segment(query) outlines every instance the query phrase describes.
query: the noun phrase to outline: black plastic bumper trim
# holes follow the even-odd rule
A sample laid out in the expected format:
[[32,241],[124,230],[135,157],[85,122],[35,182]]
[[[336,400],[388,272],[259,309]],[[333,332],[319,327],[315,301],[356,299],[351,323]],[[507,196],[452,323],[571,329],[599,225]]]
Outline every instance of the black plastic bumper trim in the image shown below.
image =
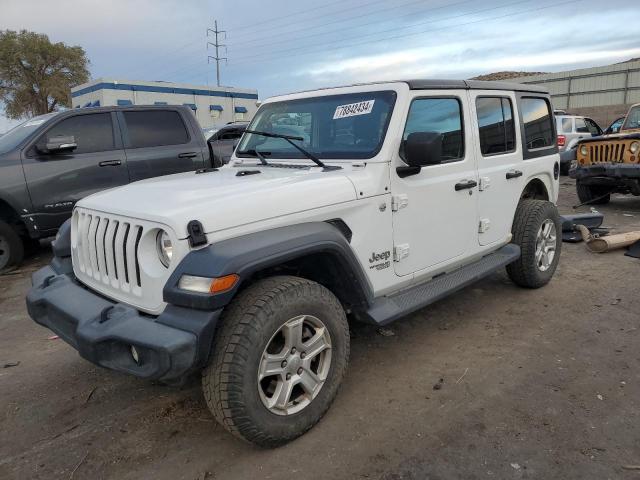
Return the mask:
[[[127,305],[113,302],[96,294],[78,284],[71,274],[58,274],[51,265],[33,273],[33,286],[27,296],[27,309],[34,321],[50,329],[77,350],[82,357],[100,366],[144,378],[168,381],[175,381],[204,366],[207,360],[216,325],[221,311],[199,311],[170,305],[157,317],[148,316]],[[131,353],[131,345],[138,351],[139,361],[135,361]]]

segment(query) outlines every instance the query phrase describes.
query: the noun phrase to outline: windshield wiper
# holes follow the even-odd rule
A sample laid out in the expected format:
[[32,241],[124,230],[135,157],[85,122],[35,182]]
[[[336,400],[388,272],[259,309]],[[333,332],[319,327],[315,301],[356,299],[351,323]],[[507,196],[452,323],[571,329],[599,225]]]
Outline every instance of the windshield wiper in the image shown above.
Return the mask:
[[[257,149],[250,149],[252,150],[241,151],[237,153],[244,154],[255,156],[259,159],[262,165],[269,165],[263,153],[258,151]],[[268,155],[271,153],[269,152],[263,152]]]
[[[336,166],[327,166],[318,158],[315,155],[293,142],[293,140],[300,141],[304,141],[304,138],[300,137],[253,130],[246,129],[245,132],[246,133],[254,134],[266,137],[275,138],[280,138],[285,140],[304,155],[326,171],[339,169],[342,167]],[[256,154],[258,153],[256,150]]]

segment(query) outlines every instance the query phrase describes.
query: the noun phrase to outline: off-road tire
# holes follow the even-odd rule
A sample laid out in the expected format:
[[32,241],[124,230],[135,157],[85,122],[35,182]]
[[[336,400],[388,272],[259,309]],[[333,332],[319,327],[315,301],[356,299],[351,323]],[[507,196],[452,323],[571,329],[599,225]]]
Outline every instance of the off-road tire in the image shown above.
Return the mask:
[[[547,284],[551,279],[557,267],[560,257],[562,241],[560,216],[555,205],[549,201],[537,200],[524,200],[519,203],[515,216],[512,228],[513,237],[512,242],[521,248],[521,257],[506,267],[507,272],[511,280],[519,286],[527,288],[538,288]],[[545,219],[551,219],[555,225],[556,233],[556,246],[555,255],[550,266],[546,271],[542,271],[538,268],[536,260],[536,242],[538,233]]]
[[1,220],[0,221],[0,250],[0,273],[20,264],[24,257],[24,247],[21,239],[19,235],[12,226]]
[[607,204],[610,200],[610,194],[611,188],[607,186],[595,185],[587,185],[582,183],[578,180],[576,183],[576,189],[578,197],[581,203],[591,205]]
[[570,163],[561,163],[560,166],[560,175],[563,176],[567,176],[569,175],[570,167],[571,167]]
[[[202,386],[207,404],[217,421],[237,437],[260,446],[270,448],[282,445],[300,436],[313,427],[326,412],[336,395],[347,368],[349,353],[349,331],[345,313],[339,301],[328,289],[315,282],[293,276],[276,276],[258,281],[240,293],[224,311],[213,345],[209,364],[202,373]],[[322,320],[330,334],[332,345],[330,370],[325,382],[315,398],[302,411],[284,416],[275,414],[268,410],[260,398],[257,381],[259,363],[266,345],[282,325],[292,318],[302,314],[313,315]]]

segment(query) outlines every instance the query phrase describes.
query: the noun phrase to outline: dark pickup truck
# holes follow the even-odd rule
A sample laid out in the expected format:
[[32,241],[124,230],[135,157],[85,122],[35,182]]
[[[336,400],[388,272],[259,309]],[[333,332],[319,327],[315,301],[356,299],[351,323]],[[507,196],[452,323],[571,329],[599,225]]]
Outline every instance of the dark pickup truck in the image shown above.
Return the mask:
[[0,271],[22,261],[25,246],[40,239],[54,235],[62,223],[71,216],[73,207],[78,200],[95,192],[147,178],[217,166],[197,121],[188,106],[154,106],[103,107],[76,109],[35,117],[0,137]]

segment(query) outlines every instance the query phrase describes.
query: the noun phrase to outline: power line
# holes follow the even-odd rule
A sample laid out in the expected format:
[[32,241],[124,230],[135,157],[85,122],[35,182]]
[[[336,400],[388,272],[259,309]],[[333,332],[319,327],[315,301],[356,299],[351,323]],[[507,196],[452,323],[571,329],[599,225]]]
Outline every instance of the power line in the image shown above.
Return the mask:
[[[400,5],[395,5],[392,7],[382,9],[353,17],[340,19],[330,22],[320,26],[324,26],[339,23],[378,14],[379,13],[390,10],[396,10],[397,8],[424,2],[424,0],[419,0]],[[393,19],[394,21],[402,18],[414,16],[418,13],[432,12],[465,4],[476,2],[478,0],[465,0],[454,3],[407,14],[401,16]],[[320,36],[343,31],[342,27],[337,29],[329,30],[316,33],[295,38],[296,41],[303,39]],[[351,26],[348,28],[359,28],[380,23],[377,19],[357,25]],[[265,43],[261,43],[261,47],[290,42],[290,39],[283,39],[275,42]],[[305,31],[311,28],[317,27],[310,27],[284,33],[293,33],[297,31]],[[252,42],[263,40],[264,39],[254,39]],[[240,44],[244,44],[248,42],[240,42]],[[438,20],[432,20],[428,23]],[[468,15],[468,13],[462,15]]]
[[[428,20],[403,26],[402,29],[412,28],[446,20],[450,20],[480,13],[483,13],[499,9],[533,1],[534,0],[518,0],[493,7],[476,10],[469,12],[436,19]],[[357,46],[368,42],[360,42],[356,44],[345,45],[341,43],[346,40],[357,39],[368,37],[373,37],[383,33],[397,32],[399,28],[395,27],[384,30],[380,30],[370,33],[354,35],[329,42],[322,45],[324,47],[336,44],[342,44],[342,48],[349,46]],[[297,51],[308,48],[308,46],[299,46],[277,51],[278,55]],[[236,57],[240,62],[263,56],[265,53],[255,53],[255,54]],[[413,34],[401,34],[390,37],[389,39],[402,38]],[[297,37],[296,42],[308,38],[307,36]],[[383,38],[379,40],[382,40],[387,38]]]
[[[513,16],[551,8],[555,5],[561,5],[579,2],[584,0],[567,0],[569,1],[559,2],[540,7],[482,19],[417,32],[393,35],[375,39],[346,44],[341,42],[347,40],[357,38],[368,37],[386,32],[397,31],[397,28],[380,31],[368,34],[349,37],[323,44],[318,46],[321,50],[309,50],[310,46],[303,46],[282,50],[275,52],[278,56],[301,50],[306,50],[306,52],[287,56],[302,56],[322,51],[326,51],[326,47],[336,44],[340,45],[331,48],[334,50],[340,50],[346,48],[367,44],[376,43],[383,41],[404,38],[447,29],[459,26],[464,26]],[[260,53],[237,58],[241,61],[231,65],[241,65],[246,63],[257,63],[272,60],[271,57],[264,53]],[[480,13],[520,3],[526,2],[531,0],[519,0],[519,1],[497,7],[490,8],[473,12],[471,13]],[[408,28],[433,22],[433,20],[410,25]],[[464,15],[457,15],[441,19],[440,20],[450,19],[459,17]],[[249,62],[247,60],[253,60]]]
[[[262,20],[259,21],[261,25],[272,22],[277,22],[281,20],[308,13],[316,10],[323,9],[336,4],[344,4],[344,0],[338,0],[329,3],[306,9],[301,11],[295,12],[285,15],[279,15]],[[234,31],[240,31],[248,29],[255,29],[255,24],[249,24],[251,25],[242,26],[235,28]]]
[[[307,31],[311,29],[321,28],[333,24],[353,21],[353,20],[379,14],[386,11],[395,10],[416,4],[422,3],[426,0],[414,0],[407,3],[372,11],[368,10],[367,13],[353,16],[339,18],[319,25],[303,27],[295,30],[291,30],[277,34],[270,35],[270,38],[283,36],[298,32]],[[434,11],[463,4],[475,2],[477,0],[465,0],[451,4],[447,4],[421,11],[419,13]],[[265,37],[255,37],[255,38],[238,42],[234,42],[234,46],[243,45],[250,43],[261,42]],[[382,1],[370,2],[367,7],[379,3],[388,4],[388,0],[380,0]],[[414,12],[397,17],[401,18],[414,15],[418,12]],[[288,41],[287,39],[276,41],[270,44],[281,43]],[[324,31],[313,35],[320,35],[329,33]],[[336,32],[341,30],[332,30]]]
[[220,73],[219,64],[221,60],[227,61],[227,57],[220,57],[219,50],[220,47],[227,47],[223,44],[220,44],[218,36],[221,34],[227,33],[223,30],[218,30],[217,21],[216,19],[214,22],[214,29],[207,29],[207,38],[209,35],[209,33],[213,33],[215,36],[215,43],[207,41],[207,47],[212,44],[215,48],[215,56],[208,56],[207,59],[208,64],[210,59],[214,59],[216,64],[216,72],[217,86],[220,86]]

